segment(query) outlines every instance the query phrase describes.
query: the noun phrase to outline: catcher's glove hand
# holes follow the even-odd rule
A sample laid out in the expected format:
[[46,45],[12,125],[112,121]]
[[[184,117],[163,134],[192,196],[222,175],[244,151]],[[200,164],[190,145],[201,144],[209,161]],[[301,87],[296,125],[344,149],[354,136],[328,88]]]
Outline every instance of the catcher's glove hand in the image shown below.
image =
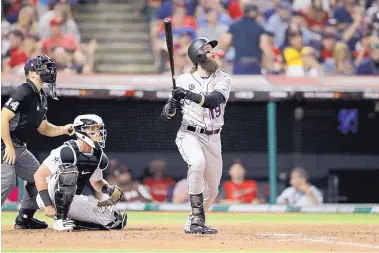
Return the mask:
[[118,202],[120,201],[123,196],[123,193],[121,189],[115,184],[108,187],[107,192],[110,197],[106,200],[97,202],[97,206],[101,207],[105,207],[114,205]]

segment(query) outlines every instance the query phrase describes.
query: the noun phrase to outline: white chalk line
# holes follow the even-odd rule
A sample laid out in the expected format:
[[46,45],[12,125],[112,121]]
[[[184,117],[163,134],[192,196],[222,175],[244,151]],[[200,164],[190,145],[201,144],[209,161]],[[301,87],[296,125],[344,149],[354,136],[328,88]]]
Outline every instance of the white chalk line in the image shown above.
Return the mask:
[[375,249],[379,249],[379,245],[375,245],[362,243],[354,242],[345,242],[341,241],[329,240],[333,237],[321,237],[315,238],[317,239],[307,237],[303,238],[298,238],[304,234],[259,234],[257,235],[266,236],[289,237],[291,237],[292,238],[275,240],[276,241],[288,242],[289,241],[302,241],[311,242],[322,243],[338,245],[350,246],[359,247],[363,247]]

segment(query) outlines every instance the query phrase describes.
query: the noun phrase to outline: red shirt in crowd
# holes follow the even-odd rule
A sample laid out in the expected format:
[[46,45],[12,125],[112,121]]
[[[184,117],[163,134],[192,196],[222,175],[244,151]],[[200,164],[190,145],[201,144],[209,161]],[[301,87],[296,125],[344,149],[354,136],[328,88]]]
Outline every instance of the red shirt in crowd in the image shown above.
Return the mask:
[[307,12],[304,12],[303,15],[309,29],[311,29],[315,27],[324,27],[328,20],[329,16],[327,12],[325,10],[324,13],[324,18],[320,20],[319,19],[315,19],[310,17]]
[[148,188],[150,193],[155,201],[162,202],[166,201],[167,199],[169,186],[175,184],[175,180],[171,178],[156,179],[149,177],[150,178],[145,178],[143,182],[146,187]]
[[240,5],[238,0],[232,0],[229,4],[227,9],[228,11],[229,16],[233,19],[236,19],[242,17],[243,15]]
[[331,58],[333,58],[333,54],[332,50],[323,49],[321,52],[321,58],[324,60]]
[[[367,50],[365,50],[363,57],[363,58],[370,57],[370,52]],[[360,52],[358,51],[354,51],[353,55],[355,59],[356,58],[359,56]]]
[[49,37],[45,38],[41,41],[43,53],[46,54],[50,54],[52,48],[55,47],[60,47],[71,50],[75,51],[79,49],[79,45],[76,40],[74,36],[70,34],[62,34],[61,36],[57,38],[53,38]]
[[11,48],[9,52],[10,56],[9,54],[10,59],[8,65],[13,68],[14,67],[19,65],[27,63],[28,57],[25,51],[21,49],[17,48]]
[[242,184],[237,184],[232,181],[226,181],[223,186],[224,187],[225,195],[225,199],[232,200],[238,200],[244,203],[250,203],[257,198],[257,186],[256,181],[252,180],[245,180]]

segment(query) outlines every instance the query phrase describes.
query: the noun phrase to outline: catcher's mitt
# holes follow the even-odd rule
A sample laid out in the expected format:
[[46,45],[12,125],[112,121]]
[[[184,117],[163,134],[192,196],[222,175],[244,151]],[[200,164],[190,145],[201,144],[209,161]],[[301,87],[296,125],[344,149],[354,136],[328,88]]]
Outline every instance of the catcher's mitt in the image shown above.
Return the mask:
[[101,201],[100,200],[97,204],[98,207],[105,207],[114,205],[118,202],[120,201],[123,196],[123,193],[121,189],[116,185],[113,185],[109,187],[109,196],[110,196],[107,200]]

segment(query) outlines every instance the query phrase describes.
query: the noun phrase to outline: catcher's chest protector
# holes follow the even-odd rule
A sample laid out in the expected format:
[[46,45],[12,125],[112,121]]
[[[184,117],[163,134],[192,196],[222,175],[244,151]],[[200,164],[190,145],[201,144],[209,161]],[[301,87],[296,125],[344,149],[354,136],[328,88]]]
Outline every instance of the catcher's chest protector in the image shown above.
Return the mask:
[[[102,162],[106,157],[105,154],[103,157],[103,151],[95,148],[93,154],[89,154],[80,152],[79,148],[75,140],[70,140],[64,144],[71,146],[74,151],[76,156],[75,163],[78,169],[77,189],[76,194],[79,195],[83,192],[84,187],[91,177],[94,172],[97,168],[104,169],[100,167],[103,166],[104,161]],[[106,163],[107,165],[107,160]]]

